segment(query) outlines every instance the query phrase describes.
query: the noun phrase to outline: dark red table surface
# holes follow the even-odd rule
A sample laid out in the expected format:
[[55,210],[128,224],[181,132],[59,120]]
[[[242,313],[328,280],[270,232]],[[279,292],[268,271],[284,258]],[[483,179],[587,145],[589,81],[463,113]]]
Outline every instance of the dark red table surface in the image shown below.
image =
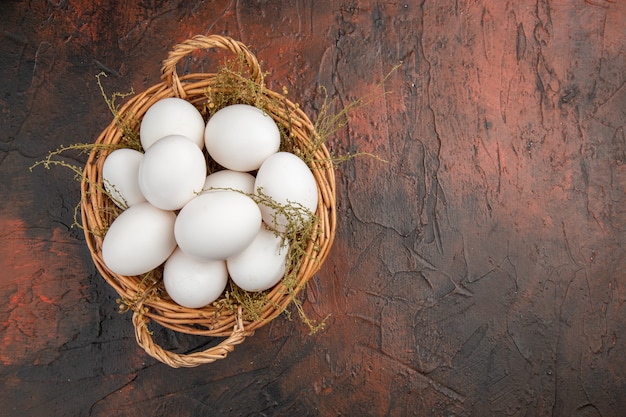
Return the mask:
[[[626,3],[619,1],[333,1],[49,1],[4,1],[0,7],[0,297],[0,414],[10,416],[406,416],[626,416],[626,87]],[[338,228],[331,254],[302,297],[307,315],[318,320],[330,314],[325,329],[311,336],[302,321],[281,316],[258,331],[224,360],[195,368],[173,369],[149,357],[135,342],[130,314],[118,314],[117,296],[95,270],[81,230],[72,226],[80,186],[68,169],[28,168],[58,146],[93,141],[112,119],[95,79],[100,70],[109,74],[103,81],[107,92],[142,91],[159,81],[161,62],[174,45],[196,34],[226,34],[246,43],[263,63],[270,89],[289,89],[288,97],[315,119],[323,100],[320,85],[343,106],[372,92],[396,64],[403,63],[383,84],[387,94],[349,113],[349,124],[327,142],[334,153],[371,152],[388,162],[362,156],[338,165]],[[155,328],[155,336],[165,347],[181,352],[200,349],[212,341]],[[205,53],[197,52],[180,71],[209,72],[215,69]],[[86,161],[81,154],[71,161],[80,166]]]

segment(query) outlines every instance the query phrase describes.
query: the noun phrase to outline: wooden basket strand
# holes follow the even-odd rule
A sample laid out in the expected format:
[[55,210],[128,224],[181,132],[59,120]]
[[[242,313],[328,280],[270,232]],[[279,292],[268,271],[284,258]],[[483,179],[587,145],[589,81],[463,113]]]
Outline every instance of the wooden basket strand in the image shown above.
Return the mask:
[[163,61],[161,72],[162,74],[161,79],[173,88],[177,97],[185,99],[187,96],[177,72],[176,65],[181,59],[197,50],[207,50],[213,48],[219,48],[224,49],[244,57],[250,70],[250,78],[256,82],[261,83],[263,78],[260,66],[255,56],[251,52],[245,44],[227,37],[216,35],[208,36],[198,35],[175,46],[169,53],[167,59]]
[[226,358],[227,355],[233,351],[236,345],[243,343],[246,337],[254,334],[254,331],[246,331],[243,324],[241,307],[239,307],[237,315],[237,322],[230,336],[218,344],[203,351],[186,354],[178,354],[167,350],[155,343],[147,326],[149,319],[144,315],[139,312],[134,312],[132,319],[135,331],[135,336],[138,343],[152,357],[175,368],[182,367],[195,367],[201,364],[211,363],[217,360]]
[[[315,147],[311,169],[318,185],[318,205],[316,212],[320,220],[297,272],[297,285],[288,296],[289,291],[281,281],[267,294],[268,302],[256,320],[245,321],[240,305],[236,312],[224,313],[209,305],[203,309],[189,309],[178,305],[168,298],[163,298],[159,288],[159,277],[152,277],[149,283],[142,277],[126,277],[115,274],[106,267],[101,255],[103,236],[93,231],[104,230],[113,221],[112,204],[102,189],[102,167],[106,156],[122,139],[124,132],[119,120],[128,124],[124,127],[138,132],[140,120],[151,105],[163,98],[177,96],[199,106],[206,102],[206,87],[217,88],[214,74],[192,74],[181,76],[177,75],[176,66],[181,59],[199,49],[220,48],[242,56],[249,67],[251,80],[261,84],[263,77],[258,61],[245,45],[228,37],[214,35],[194,37],[175,46],[163,62],[161,72],[163,81],[128,100],[119,110],[117,116],[95,141],[98,146],[91,153],[85,167],[81,190],[81,211],[86,240],[96,267],[104,278],[114,289],[128,308],[133,310],[133,321],[137,343],[151,356],[173,367],[191,367],[223,359],[258,328],[268,323],[285,309],[310,278],[318,271],[328,254],[333,242],[336,224],[334,171],[329,153],[323,144]],[[200,352],[178,354],[164,349],[155,343],[147,326],[151,320],[165,327],[182,333],[225,338],[217,345]],[[282,104],[266,109],[277,121],[290,127],[292,135],[301,147],[308,147],[317,134],[312,123],[298,106],[273,91],[264,90],[268,96]]]

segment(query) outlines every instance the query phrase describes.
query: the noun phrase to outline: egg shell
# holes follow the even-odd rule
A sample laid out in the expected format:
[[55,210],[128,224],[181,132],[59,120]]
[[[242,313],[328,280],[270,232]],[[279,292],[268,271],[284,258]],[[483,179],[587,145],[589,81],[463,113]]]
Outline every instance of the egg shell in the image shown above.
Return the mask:
[[110,195],[114,203],[119,207],[124,209],[142,202],[146,201],[139,187],[138,177],[139,167],[143,158],[143,153],[133,149],[124,148],[115,150],[106,157],[102,170],[103,182],[105,189]]
[[226,262],[229,274],[234,283],[242,289],[248,291],[263,291],[271,288],[278,283],[285,273],[286,259],[289,248],[288,244],[283,244],[283,238],[272,231],[262,227],[259,232],[251,244],[246,247],[243,251],[233,256],[228,258]]
[[[306,163],[294,154],[287,152],[278,152],[265,160],[257,172],[255,183],[255,191],[258,195],[260,188],[262,194],[270,198],[279,205],[296,207],[300,205],[311,213],[315,213],[318,202],[318,190],[316,180]],[[276,213],[276,209],[263,204],[259,204],[263,220],[273,229],[284,232],[289,224],[288,218],[284,214]],[[308,219],[306,212],[302,211],[305,222],[299,223],[294,220],[292,226],[297,230],[302,228]]]
[[208,120],[204,134],[205,146],[210,156],[219,164],[228,169],[245,172],[253,171],[259,168],[262,162],[268,157],[278,151],[280,144],[280,132],[274,120],[260,109],[250,105],[242,104],[235,104],[220,109]]
[[176,216],[173,212],[159,209],[146,202],[131,206],[120,214],[112,223],[106,233],[102,245],[102,257],[105,264],[111,271],[117,274],[129,276],[141,275],[154,269],[166,261],[176,246],[174,231]]
[[228,273],[225,262],[221,260],[209,260],[192,257],[184,253],[180,248],[176,248],[172,254],[165,263],[163,273],[163,280],[166,291],[173,301],[182,306],[189,308],[201,308],[218,299],[226,287],[228,280]]
[[260,210],[257,204],[249,197],[236,191],[216,191],[197,196],[182,208],[178,214],[175,226],[175,237],[180,248],[189,255],[207,259],[225,259],[241,251],[253,241],[259,230],[262,222]]
[[179,135],[186,136],[200,148],[204,148],[204,136],[205,122],[200,112],[189,102],[183,99],[175,97],[161,99],[151,105],[144,115],[141,122],[139,135],[141,144],[146,152],[156,141],[165,136],[172,135]]
[[178,135],[171,135],[160,139],[151,146],[145,153],[139,169],[139,185],[142,193],[148,202],[155,206],[164,210],[176,210],[181,208],[201,191],[207,175],[206,161],[203,152],[190,140],[184,136]]
[[204,184],[202,193],[212,192],[217,190],[211,190],[211,188],[220,189],[228,189],[237,190],[247,194],[253,194],[254,192],[255,177],[249,173],[230,170],[222,170],[213,173],[207,176]]

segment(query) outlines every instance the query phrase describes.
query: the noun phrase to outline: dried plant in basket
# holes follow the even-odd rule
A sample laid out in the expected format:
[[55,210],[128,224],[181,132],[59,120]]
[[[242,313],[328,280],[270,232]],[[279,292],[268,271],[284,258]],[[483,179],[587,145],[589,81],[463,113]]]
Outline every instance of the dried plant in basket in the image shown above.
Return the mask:
[[[320,269],[332,246],[336,227],[335,180],[332,160],[312,123],[299,107],[283,95],[265,88],[263,74],[256,58],[244,44],[227,37],[213,35],[194,37],[175,46],[163,62],[161,82],[130,98],[116,113],[116,117],[98,137],[86,163],[81,184],[81,203],[82,221],[88,246],[97,269],[118,294],[126,307],[133,311],[133,323],[138,344],[151,356],[173,367],[190,367],[222,359],[248,336],[283,312],[311,277]],[[253,295],[239,293],[232,287],[217,301],[203,308],[191,309],[177,305],[165,293],[162,283],[162,269],[157,269],[141,276],[122,276],[111,272],[103,262],[101,251],[104,233],[120,212],[104,190],[102,176],[103,163],[107,155],[117,147],[136,147],[140,122],[147,109],[157,101],[169,97],[179,97],[191,102],[207,117],[225,104],[224,97],[255,105],[271,116],[283,131],[283,148],[301,157],[311,168],[318,186],[318,203],[314,221],[305,236],[291,236],[299,240],[300,253],[290,264],[289,280],[285,279],[264,294],[261,301]],[[246,78],[239,73],[197,73],[181,76],[177,75],[176,66],[181,59],[197,50],[207,50],[212,48],[220,48],[231,52],[246,64],[248,71]],[[200,352],[181,354],[166,350],[155,342],[147,326],[151,320],[167,328],[183,333],[223,338],[219,344]],[[246,299],[256,307],[254,314],[247,313]]]

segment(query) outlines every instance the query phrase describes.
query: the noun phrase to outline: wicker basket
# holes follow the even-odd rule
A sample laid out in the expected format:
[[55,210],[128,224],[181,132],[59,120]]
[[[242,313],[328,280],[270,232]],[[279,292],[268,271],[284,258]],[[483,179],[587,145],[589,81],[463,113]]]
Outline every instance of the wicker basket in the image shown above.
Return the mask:
[[[104,160],[110,151],[95,147],[87,161],[81,186],[81,208],[86,240],[96,267],[105,279],[133,311],[133,321],[137,343],[151,356],[173,367],[192,367],[222,359],[247,337],[279,315],[293,300],[293,293],[281,282],[268,291],[269,302],[265,304],[257,319],[246,320],[241,307],[225,309],[216,307],[221,301],[200,309],[192,309],[179,306],[166,295],[160,279],[147,280],[145,276],[121,276],[110,271],[103,262],[101,249],[103,237],[91,231],[104,229],[115,219],[115,205],[102,190],[102,169]],[[175,46],[163,62],[161,82],[128,100],[119,110],[119,114],[99,136],[95,144],[119,144],[124,133],[118,120],[132,114],[134,122],[124,127],[138,132],[140,120],[150,106],[159,100],[168,97],[184,98],[200,109],[207,101],[206,88],[219,89],[215,73],[197,73],[181,76],[177,74],[176,65],[185,56],[199,50],[221,48],[244,57],[250,72],[250,79],[262,84],[263,78],[258,61],[245,45],[227,37],[214,35],[194,37]],[[336,222],[334,170],[326,146],[317,146],[310,166],[317,182],[319,201],[316,212],[320,221],[309,242],[297,272],[295,293],[301,290],[312,276],[319,270],[333,243]],[[296,147],[310,147],[316,134],[313,125],[300,108],[281,95],[268,89],[261,89],[268,96],[280,99],[281,105],[266,110],[274,120],[289,130]],[[164,349],[153,340],[147,324],[152,320],[165,327],[179,332],[220,338],[219,343],[203,351],[181,354]],[[150,277],[159,277],[159,270],[154,270]]]

